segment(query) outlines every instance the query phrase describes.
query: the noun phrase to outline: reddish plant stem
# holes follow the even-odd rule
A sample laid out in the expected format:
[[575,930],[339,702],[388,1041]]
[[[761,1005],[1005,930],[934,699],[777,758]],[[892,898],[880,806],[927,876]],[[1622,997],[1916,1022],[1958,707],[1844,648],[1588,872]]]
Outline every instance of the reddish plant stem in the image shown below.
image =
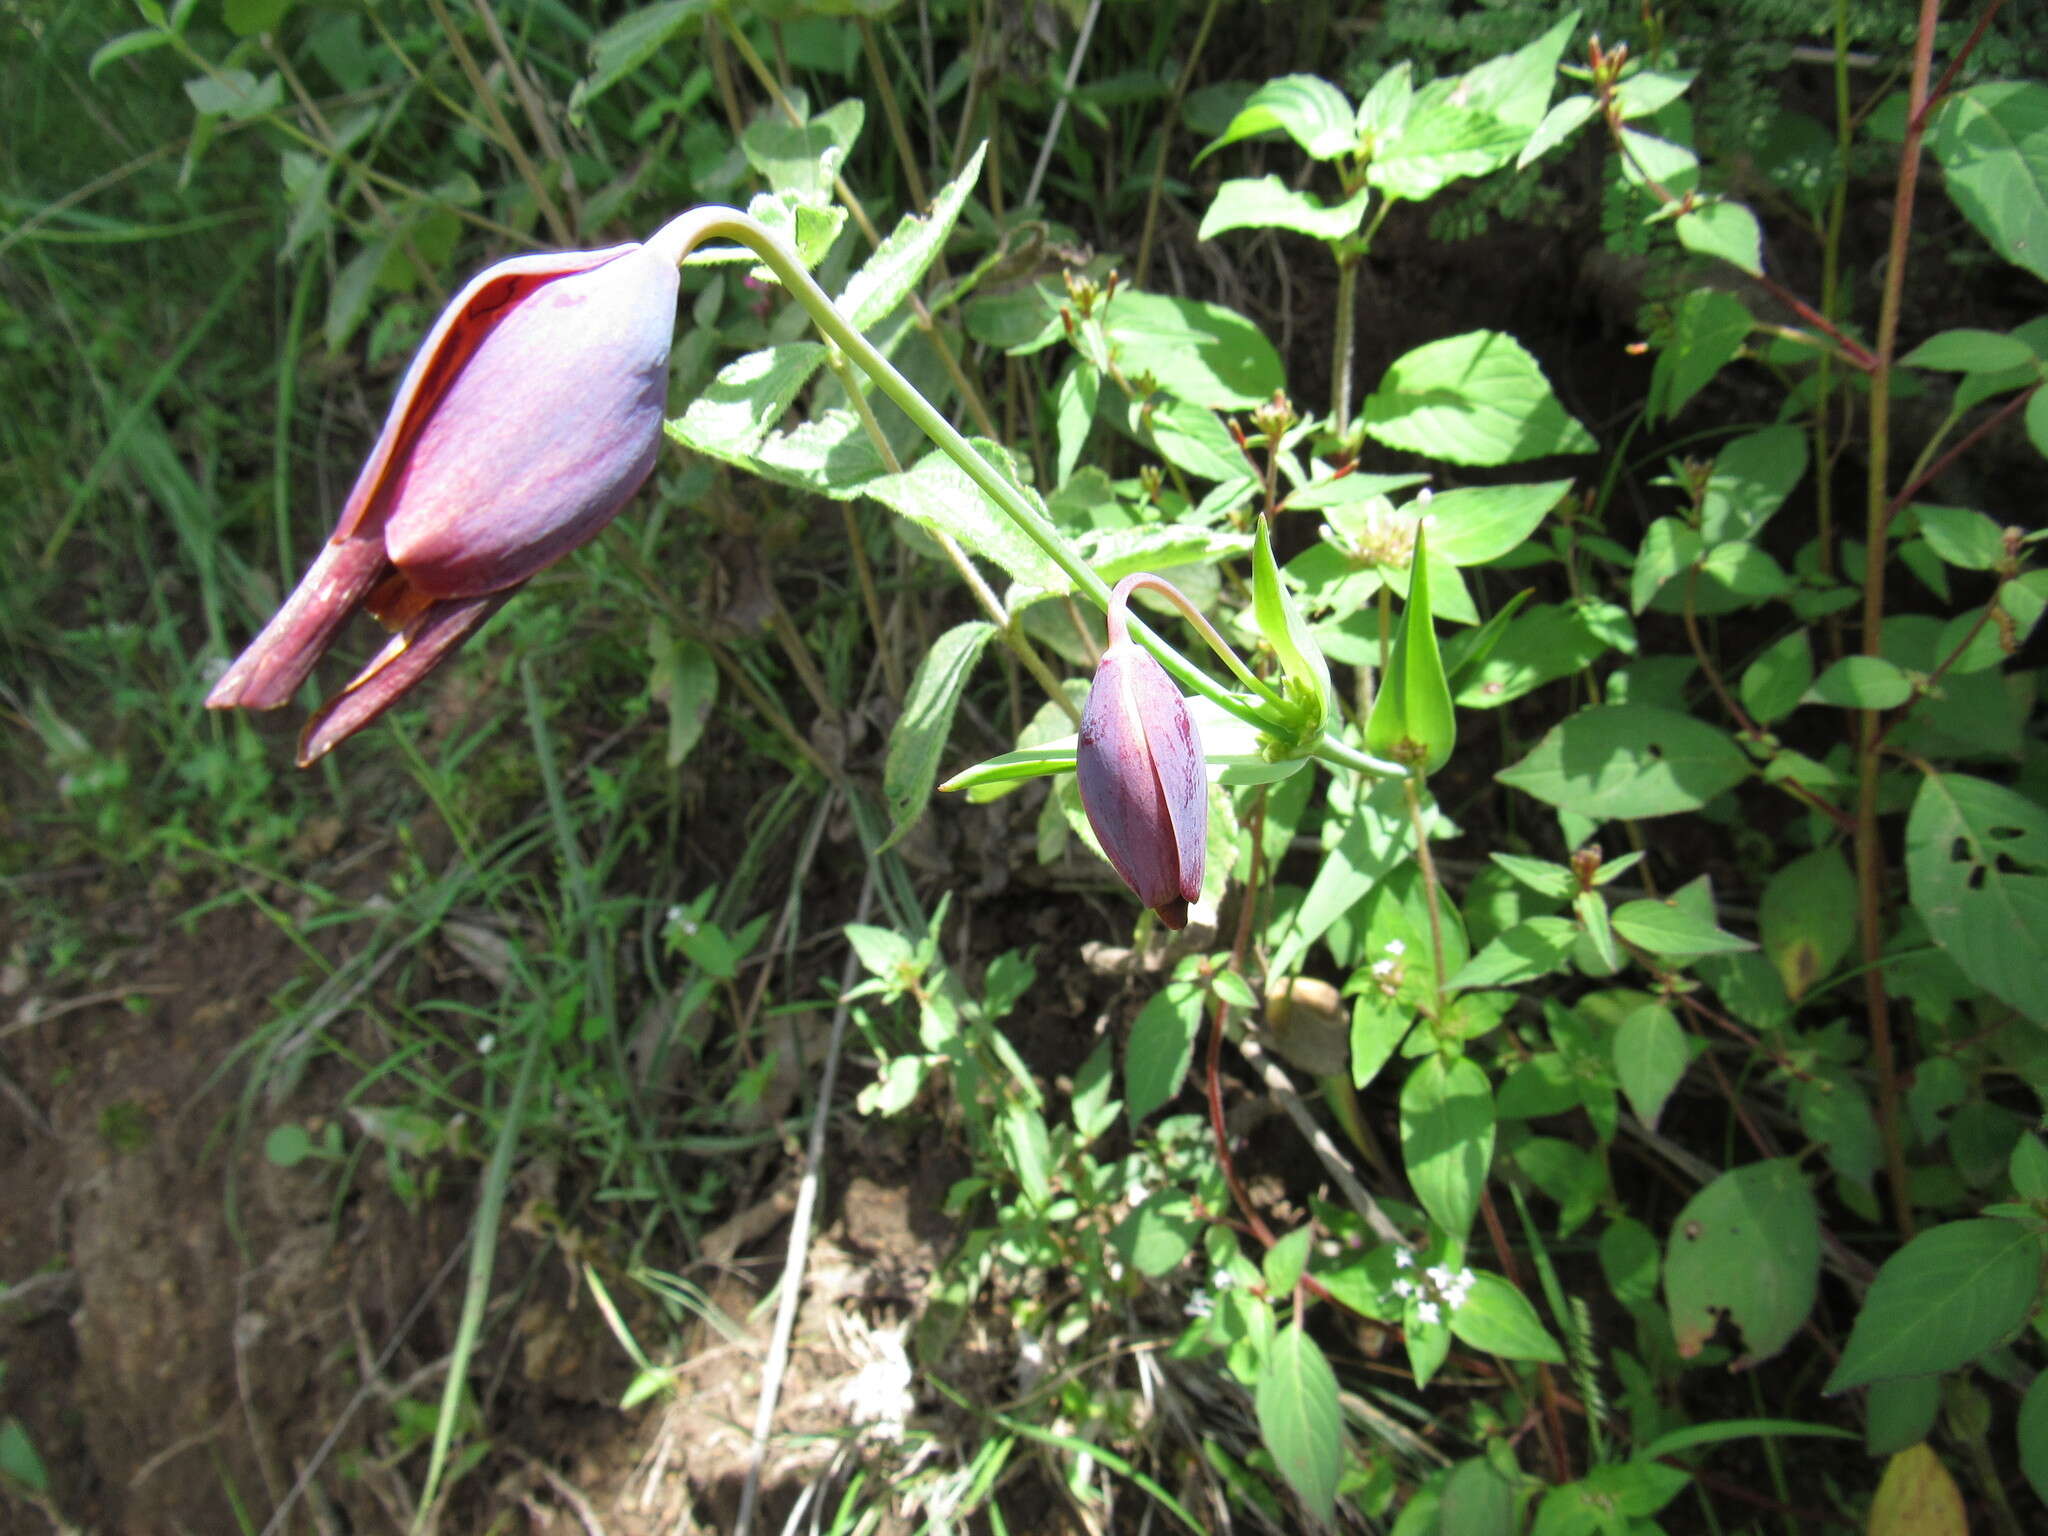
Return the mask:
[[[1881,654],[1887,526],[1891,511],[1889,481],[1891,388],[1913,214],[1924,138],[1938,0],[1921,0],[1909,85],[1907,129],[1901,151],[1869,388],[1869,465],[1867,485],[1862,650],[1867,657]],[[1883,712],[1865,709],[1858,717],[1858,790],[1854,844],[1858,897],[1858,924],[1873,1061],[1878,1079],[1878,1117],[1894,1218],[1902,1240],[1913,1237],[1915,1225],[1900,1125],[1899,1065],[1892,1033],[1883,971],[1885,855],[1877,816]]]
[[2035,384],[2003,403],[2000,408],[1955,443],[1924,471],[1891,496],[1887,504],[1886,521],[1909,503],[1913,497],[1942,474],[1960,457],[2023,410],[2041,385]]
[[[1550,1365],[1538,1362],[1543,1434],[1549,1452],[1556,1484],[1562,1485],[1572,1480],[1568,1448],[1559,1405],[1559,1393]],[[1504,1275],[1517,1290],[1521,1289],[1518,1267],[1490,1191],[1481,1186],[1480,1210],[1489,1239]]]
[[1918,114],[1916,126],[1924,129],[1926,116],[1947,96],[1960,69],[1981,42],[1994,18],[2003,6],[2005,0],[1989,0],[1969,36],[1959,48],[1928,95]]

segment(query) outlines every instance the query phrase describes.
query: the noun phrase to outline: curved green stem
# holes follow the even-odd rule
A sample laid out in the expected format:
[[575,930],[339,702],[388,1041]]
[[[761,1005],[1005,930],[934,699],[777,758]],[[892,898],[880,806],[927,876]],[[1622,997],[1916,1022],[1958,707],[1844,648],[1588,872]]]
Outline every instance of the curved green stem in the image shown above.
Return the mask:
[[[732,240],[755,254],[804,308],[822,334],[874,380],[877,386],[1026,534],[1079,589],[1106,612],[1111,589],[1020,490],[994,467],[838,309],[795,254],[765,227],[739,210],[716,206],[693,209],[670,221],[645,243],[648,250],[679,265],[708,240]],[[1279,733],[1279,724],[1213,681],[1141,621],[1132,620],[1132,634],[1181,683],[1257,729]]]

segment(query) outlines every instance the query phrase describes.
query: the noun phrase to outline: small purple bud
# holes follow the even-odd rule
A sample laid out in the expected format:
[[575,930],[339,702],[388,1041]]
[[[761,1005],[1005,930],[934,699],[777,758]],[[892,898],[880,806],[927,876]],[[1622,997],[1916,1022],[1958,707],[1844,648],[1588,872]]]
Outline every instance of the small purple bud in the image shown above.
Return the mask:
[[308,725],[298,756],[303,767],[373,720],[456,648],[514,589],[601,530],[643,483],[654,465],[661,434],[678,286],[675,262],[643,245],[631,244],[602,250],[523,256],[499,263],[475,277],[441,316],[413,360],[335,530],[292,596],[216,685],[208,707],[274,708],[288,702],[351,616],[366,609],[395,631],[393,640]]
[[1121,878],[1170,929],[1184,928],[1190,904],[1199,898],[1204,874],[1208,808],[1203,753],[1197,729],[1178,690],[1158,661],[1123,635],[1113,618],[1111,643],[1102,655],[1083,713],[1077,751],[1077,773],[1083,806],[1103,850]]

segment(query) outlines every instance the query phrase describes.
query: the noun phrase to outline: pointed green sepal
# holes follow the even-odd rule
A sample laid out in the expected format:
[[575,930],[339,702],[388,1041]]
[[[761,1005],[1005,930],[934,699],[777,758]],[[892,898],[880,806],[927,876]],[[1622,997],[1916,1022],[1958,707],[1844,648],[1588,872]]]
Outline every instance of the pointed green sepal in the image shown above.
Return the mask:
[[1437,772],[1448,760],[1455,744],[1455,713],[1437,642],[1430,604],[1424,530],[1418,528],[1412,563],[1409,593],[1400,629],[1367,726],[1366,745],[1370,752],[1407,764],[1420,765],[1425,775]]
[[1297,741],[1311,747],[1320,736],[1332,710],[1332,687],[1327,664],[1281,577],[1272,549],[1269,521],[1264,515],[1258,519],[1253,556],[1254,613],[1261,633],[1279,659],[1284,677],[1284,693],[1297,714],[1290,723]]

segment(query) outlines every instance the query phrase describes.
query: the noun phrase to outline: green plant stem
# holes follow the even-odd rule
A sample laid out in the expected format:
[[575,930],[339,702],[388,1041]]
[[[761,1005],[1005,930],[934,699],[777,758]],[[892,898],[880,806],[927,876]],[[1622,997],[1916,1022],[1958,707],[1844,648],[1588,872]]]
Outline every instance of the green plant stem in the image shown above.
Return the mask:
[[1336,310],[1331,369],[1332,411],[1331,427],[1339,442],[1347,441],[1351,420],[1355,342],[1355,307],[1358,265],[1357,258],[1340,256],[1338,260],[1338,284],[1335,303]]
[[[733,240],[757,255],[809,314],[817,328],[872,380],[1093,602],[1107,611],[1110,588],[1041,513],[843,316],[794,253],[760,224],[737,210],[712,206],[694,209],[674,219],[647,242],[648,248],[678,264],[708,240]],[[1221,687],[1138,620],[1133,620],[1132,633],[1179,682],[1260,731],[1273,731],[1273,723],[1233,693]]]
[[914,203],[922,208],[928,201],[924,184],[890,77],[891,73],[884,62],[872,22],[866,15],[858,15],[857,24],[872,83],[880,97],[887,122],[905,174],[907,188]]
[[1167,599],[1198,632],[1211,649],[1245,685],[1277,709],[1286,709],[1285,700],[1267,683],[1253,674],[1235,651],[1194,604],[1169,581],[1150,573],[1138,573],[1124,578],[1113,592],[1108,625],[1111,642],[1127,637],[1129,614],[1127,605],[1116,600],[1141,586]]
[[1431,1022],[1440,1025],[1442,1021],[1445,963],[1438,874],[1433,857],[1421,800],[1421,774],[1419,769],[1406,773],[1402,780],[1406,802],[1417,842],[1417,862],[1423,881],[1432,942],[1434,1009]]
[[[987,585],[958,541],[942,530],[928,530],[1005,643],[1046,694],[1079,728],[1080,712],[998,595]],[[854,404],[864,428],[890,472],[901,473],[901,465],[842,354],[835,348],[828,351],[828,360]],[[877,644],[883,644],[883,632],[877,624]],[[846,505],[851,527],[851,504]]]
[[[1889,484],[1892,376],[1926,119],[1926,107],[1939,0],[1922,0],[1911,67],[1907,128],[1901,150],[1885,272],[1870,370],[1862,652],[1875,658],[1881,651],[1888,522],[1892,511]],[[1914,1236],[1915,1222],[1901,1134],[1898,1064],[1891,1028],[1883,967],[1885,857],[1878,817],[1883,711],[1859,712],[1858,789],[1854,844],[1861,956],[1866,967],[1865,997],[1878,1090],[1877,1116],[1885,1151],[1892,1206],[1901,1241]]]
[[1178,124],[1181,104],[1190,86],[1220,9],[1221,0],[1208,0],[1195,36],[1162,115],[1159,150],[1148,194],[1142,232],[1134,268],[1134,285],[1143,288],[1147,278],[1166,173]]
[[428,0],[428,6],[492,125],[494,136],[510,159],[548,226],[552,240],[565,249],[572,243],[572,229],[511,126],[460,31],[441,0]]

